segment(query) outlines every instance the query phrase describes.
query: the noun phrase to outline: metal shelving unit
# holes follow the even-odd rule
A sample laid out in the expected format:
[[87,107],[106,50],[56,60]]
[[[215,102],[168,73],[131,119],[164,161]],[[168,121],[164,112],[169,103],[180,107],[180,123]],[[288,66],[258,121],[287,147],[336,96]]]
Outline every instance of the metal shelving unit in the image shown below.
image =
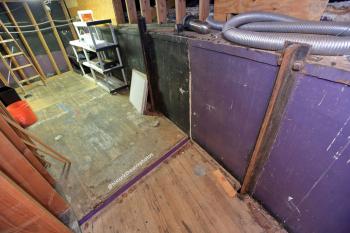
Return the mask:
[[[118,45],[118,42],[111,24],[111,19],[100,20],[85,22],[75,22],[73,23],[78,35],[79,39],[71,41],[70,42],[77,60],[84,75],[87,76],[84,71],[83,66],[90,68],[93,79],[99,84],[111,93],[113,93],[128,86],[124,69]],[[112,42],[104,41],[100,31],[95,27],[98,25],[104,25],[106,24],[109,26],[112,37]],[[111,75],[113,70],[121,70],[123,81],[120,80]],[[116,52],[115,60],[108,59],[107,52],[112,51]],[[85,60],[78,56],[77,48],[83,51],[85,58]],[[89,52],[96,53],[97,57],[98,58],[90,60]],[[95,73],[101,74],[99,76]]]

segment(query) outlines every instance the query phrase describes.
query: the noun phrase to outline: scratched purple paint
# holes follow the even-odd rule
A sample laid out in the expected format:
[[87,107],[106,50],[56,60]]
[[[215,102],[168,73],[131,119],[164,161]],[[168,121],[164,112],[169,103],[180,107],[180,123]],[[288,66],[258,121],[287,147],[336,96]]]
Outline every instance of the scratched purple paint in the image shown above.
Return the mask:
[[226,45],[221,45],[200,41],[191,42],[190,51],[191,81],[192,85],[191,101],[192,107],[192,121],[191,126],[193,139],[204,148],[220,162],[237,178],[242,181],[249,160],[250,154],[254,147],[259,131],[268,103],[277,71],[277,56],[270,54],[265,55],[266,59],[264,60],[264,53]]
[[[291,232],[298,232],[303,233],[318,232],[346,233],[350,232],[350,204],[349,200],[350,190],[350,87],[334,82],[300,74],[297,78],[297,82],[287,106],[279,133],[271,151],[269,159],[255,189],[254,196],[261,202],[284,223]],[[332,73],[337,73],[334,68]]]

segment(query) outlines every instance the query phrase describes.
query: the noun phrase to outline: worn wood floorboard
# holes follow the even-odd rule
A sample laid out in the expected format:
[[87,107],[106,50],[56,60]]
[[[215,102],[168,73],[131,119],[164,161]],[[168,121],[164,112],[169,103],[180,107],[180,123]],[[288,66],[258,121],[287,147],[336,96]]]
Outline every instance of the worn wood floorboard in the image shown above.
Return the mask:
[[[69,72],[49,79],[47,87],[39,85],[31,90],[32,97],[27,99],[40,120],[29,129],[41,138],[49,145],[68,157],[73,163],[67,179],[59,179],[62,165],[56,161],[50,160],[52,164],[50,171],[61,183],[68,200],[71,204],[79,220],[124,183],[137,174],[145,167],[157,159],[183,138],[186,135],[167,119],[161,116],[143,116],[138,113],[129,102],[127,94],[110,95],[94,83],[73,72]],[[126,171],[131,171],[129,175],[120,180],[110,189],[109,184],[124,175]],[[150,154],[154,155],[138,167],[132,168]]]
[[83,225],[82,229],[84,233],[117,233],[150,232],[155,233],[159,232],[176,233],[216,233],[242,233],[285,232],[272,217],[262,210],[260,206],[251,199],[247,197],[241,199],[237,197],[229,198],[216,179],[212,171],[222,168],[207,154],[196,145],[188,144],[178,154],[162,163],[158,168],[143,178],[138,183]]

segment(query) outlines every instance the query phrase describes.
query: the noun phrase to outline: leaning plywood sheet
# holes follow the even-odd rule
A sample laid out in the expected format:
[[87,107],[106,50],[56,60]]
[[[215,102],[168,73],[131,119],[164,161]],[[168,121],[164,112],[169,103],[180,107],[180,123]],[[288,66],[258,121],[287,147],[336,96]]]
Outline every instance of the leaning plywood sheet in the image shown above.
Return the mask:
[[275,0],[215,0],[214,9],[214,16],[216,20],[226,21],[228,14],[232,13],[236,14],[241,13],[252,11],[262,11],[279,13],[284,14],[302,19],[309,20],[319,20],[328,3],[328,0],[287,0],[283,1]]
[[132,72],[132,76],[130,92],[129,100],[137,110],[139,113],[143,114],[146,108],[147,100],[148,89],[147,82],[147,78],[145,74],[133,69]]

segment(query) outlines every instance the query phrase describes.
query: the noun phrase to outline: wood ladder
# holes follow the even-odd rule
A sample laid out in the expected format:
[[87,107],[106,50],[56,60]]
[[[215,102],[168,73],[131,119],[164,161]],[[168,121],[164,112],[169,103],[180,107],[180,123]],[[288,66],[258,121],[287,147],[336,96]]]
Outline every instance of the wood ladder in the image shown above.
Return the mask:
[[[0,35],[0,44],[3,48],[3,52],[0,52],[0,58],[3,64],[10,74],[16,83],[25,94],[25,89],[23,84],[31,84],[35,79],[40,79],[44,85],[46,85],[46,81],[33,64],[27,55],[23,50],[18,43],[11,34],[2,21],[0,21],[0,26],[1,32],[7,37],[5,38]],[[24,69],[31,67],[35,73],[33,76],[29,77],[25,74]],[[10,82],[0,73],[0,79],[5,86],[10,86]],[[16,57],[21,56],[25,58],[25,64],[20,65]],[[17,50],[18,51],[14,52],[9,48],[8,43],[12,43]],[[21,79],[17,78],[17,71]],[[11,60],[9,64],[7,59]]]

